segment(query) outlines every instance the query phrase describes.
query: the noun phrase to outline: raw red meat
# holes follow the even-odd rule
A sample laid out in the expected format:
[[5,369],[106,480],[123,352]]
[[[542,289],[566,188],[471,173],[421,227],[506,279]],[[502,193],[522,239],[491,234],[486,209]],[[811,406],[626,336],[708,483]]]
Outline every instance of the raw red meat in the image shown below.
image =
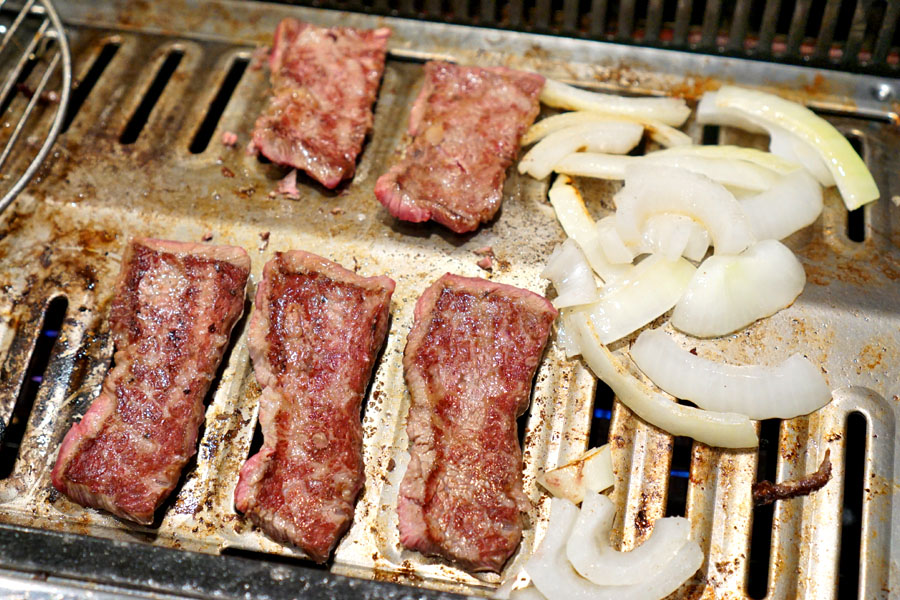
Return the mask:
[[460,66],[442,62],[430,62],[425,64],[425,83],[412,108],[409,120],[409,133],[413,138],[402,159],[376,182],[375,193],[380,202],[398,219],[416,222],[432,219],[458,233],[473,231],[482,223],[491,220],[500,206],[506,171],[518,153],[520,139],[539,112],[539,96],[544,83],[543,76],[501,67],[482,68]]
[[113,368],[108,373],[101,392],[82,419],[65,436],[51,477],[55,487],[80,504],[104,509],[118,516],[145,524],[153,523],[154,512],[175,487],[183,467],[196,451],[198,431],[204,416],[204,398],[221,360],[232,329],[243,312],[245,289],[251,261],[242,248],[135,238],[125,252],[110,315],[110,326],[116,349]]
[[398,507],[401,542],[408,548],[445,557],[475,571],[499,571],[520,543],[522,527],[520,515],[529,504],[522,490],[522,456],[518,441],[516,419],[529,405],[532,382],[557,312],[545,298],[526,290],[481,279],[446,274],[424,292],[415,307],[415,323],[409,335],[404,355],[405,376],[412,396],[407,427],[411,459],[400,488]]
[[372,106],[375,100],[385,64],[387,41],[391,34],[391,29],[363,30],[346,27],[323,28],[289,18],[278,24],[269,61],[273,92],[268,105],[256,122],[252,138],[252,147],[274,162],[303,170],[327,188],[334,188],[343,180],[354,176],[357,157],[373,122]]
[[298,546],[317,562],[323,562],[350,523],[356,498],[363,485],[361,404],[377,354],[385,339],[389,318],[390,300],[395,283],[387,277],[362,277],[330,261],[302,251],[278,253],[265,266],[250,327],[249,345],[256,376],[262,390],[259,421],[264,435],[264,447],[242,467],[234,504],[272,537]]

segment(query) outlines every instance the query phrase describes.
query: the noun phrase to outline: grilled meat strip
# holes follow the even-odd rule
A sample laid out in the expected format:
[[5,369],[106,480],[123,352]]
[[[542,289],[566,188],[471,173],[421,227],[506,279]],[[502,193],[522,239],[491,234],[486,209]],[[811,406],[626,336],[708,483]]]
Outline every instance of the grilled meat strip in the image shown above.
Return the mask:
[[398,507],[401,542],[410,549],[444,557],[474,571],[499,571],[517,547],[523,530],[519,514],[529,506],[522,490],[522,458],[517,436],[517,418],[529,405],[532,380],[557,312],[545,298],[522,289],[481,279],[446,274],[424,292],[415,307],[415,323],[409,335],[404,355],[405,376],[412,396],[407,427],[411,458],[401,486]]
[[364,483],[360,407],[377,354],[385,339],[389,318],[390,299],[395,285],[389,277],[362,277],[318,256],[300,251],[278,253],[266,264],[256,298],[256,307],[250,323],[249,346],[257,379],[262,389],[259,419],[264,437],[264,447],[242,467],[234,504],[274,539],[295,544],[317,562],[324,562],[352,519],[355,500]]
[[343,27],[321,28],[289,17],[278,25],[269,59],[273,92],[267,107],[257,120],[252,137],[252,146],[274,162],[303,170],[327,188],[334,188],[343,180],[354,176],[357,156],[373,123],[372,108],[383,72],[390,29],[365,30]]
[[473,231],[482,223],[491,220],[500,206],[506,171],[518,153],[520,139],[540,111],[538,99],[544,83],[543,76],[501,67],[482,68],[460,66],[442,62],[430,62],[425,64],[425,83],[411,110],[408,132],[413,138],[402,159],[376,182],[375,192],[378,199],[396,218],[419,223],[431,219],[458,233]]
[[830,459],[830,449],[828,449],[818,470],[810,474],[794,480],[790,480],[776,484],[766,480],[754,483],[752,487],[752,495],[755,507],[770,504],[778,500],[782,500],[810,494],[822,488],[831,479],[832,471],[832,465]]
[[245,291],[251,260],[242,248],[135,238],[125,251],[110,314],[110,327],[115,345],[114,366],[108,373],[101,392],[82,419],[65,435],[52,475],[53,486],[80,504],[104,509],[120,517],[151,525],[155,511],[174,488],[185,464],[196,451],[198,431],[204,416],[204,399],[221,360],[232,329],[243,312]]

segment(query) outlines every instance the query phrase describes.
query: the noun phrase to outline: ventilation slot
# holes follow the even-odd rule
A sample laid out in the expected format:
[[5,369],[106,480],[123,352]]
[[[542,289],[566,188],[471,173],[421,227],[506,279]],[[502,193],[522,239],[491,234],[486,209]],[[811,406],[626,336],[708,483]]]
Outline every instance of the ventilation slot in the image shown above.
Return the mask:
[[26,84],[28,79],[38,62],[38,57],[33,53],[21,68],[20,75],[15,79],[15,84],[11,87],[0,101],[0,115],[4,115],[15,97],[20,92],[27,97],[29,89]]
[[9,422],[4,429],[0,429],[0,480],[8,478],[11,474],[18,456],[19,449],[34,402],[38,394],[55,343],[58,337],[67,310],[67,298],[57,297],[51,301],[45,313],[42,328],[28,366],[20,393],[15,405]]
[[166,58],[148,90],[126,126],[120,138],[120,142],[125,145],[133,144],[138,138],[158,100],[183,57],[184,53],[180,50],[173,50]]
[[226,556],[238,557],[249,560],[260,561],[270,565],[273,564],[278,564],[290,566],[301,566],[305,569],[312,569],[326,571],[330,570],[329,562],[324,564],[318,564],[306,559],[302,559],[294,557],[249,550],[233,547],[228,547],[221,550],[221,555]]
[[68,130],[88,96],[119,49],[121,44],[117,42],[107,42],[82,81],[74,83],[66,116],[63,125],[62,131],[64,134]]
[[702,129],[701,144],[706,145],[717,145],[719,142],[720,127],[716,125],[704,125]]
[[[775,502],[767,505],[756,507],[753,513],[749,561],[747,593],[751,598],[760,599],[766,597],[768,584],[773,519]],[[767,480],[775,482],[777,478],[777,467],[779,448],[780,419],[761,420],[759,439],[757,481]]]
[[247,67],[249,60],[243,57],[238,57],[233,61],[223,82],[211,104],[202,123],[196,133],[189,148],[191,153],[196,154],[202,153],[207,147],[222,115],[233,93],[241,79]]
[[[864,241],[866,236],[866,228],[864,206],[848,212],[847,221],[847,235],[850,240],[858,243]],[[863,138],[857,134],[847,134],[846,137],[856,152],[865,159]]]
[[674,437],[672,459],[670,469],[668,491],[665,516],[686,516],[687,493],[690,479],[690,469],[693,443],[691,437]]
[[839,561],[838,598],[858,598],[860,563],[860,547],[861,539],[866,447],[867,443],[867,423],[865,418],[860,412],[852,412],[847,420],[846,442],[844,460],[844,479],[842,521]]
[[608,441],[614,396],[613,390],[602,381],[598,379],[597,387],[593,409],[592,419],[589,436],[589,448],[597,447],[608,443]]

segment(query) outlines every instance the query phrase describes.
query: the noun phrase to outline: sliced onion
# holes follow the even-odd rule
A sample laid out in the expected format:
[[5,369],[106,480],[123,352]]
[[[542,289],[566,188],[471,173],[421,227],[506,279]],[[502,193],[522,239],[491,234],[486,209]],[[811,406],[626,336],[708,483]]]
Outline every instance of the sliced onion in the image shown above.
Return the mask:
[[552,282],[557,292],[557,296],[552,302],[556,308],[560,308],[587,304],[599,300],[599,294],[593,273],[582,252],[573,239],[569,238],[555,249],[541,275]]
[[666,147],[670,147],[693,144],[691,137],[679,130],[653,119],[632,118],[619,115],[589,111],[571,111],[548,117],[534,124],[523,136],[521,142],[521,146],[527,146],[561,129],[601,122],[607,122],[611,119],[623,120],[638,123],[645,127],[651,138],[659,144]]
[[749,225],[757,240],[773,239],[779,240],[815,222],[823,208],[823,197],[822,190],[817,181],[804,170],[799,170],[784,176],[770,189],[757,195],[751,196],[740,200],[741,207],[747,216]]
[[[544,600],[545,597],[533,586],[528,586],[528,587],[512,590],[509,595],[510,600]],[[495,598],[500,598],[497,596],[491,596]]]
[[711,337],[724,335],[745,327],[756,320],[770,315],[790,305],[802,291],[806,278],[803,266],[791,251],[777,240],[763,240],[738,256],[713,256],[706,259],[696,271],[684,294],[675,307],[671,321],[677,329],[698,337]]
[[526,564],[525,569],[542,595],[549,600],[642,600],[663,598],[675,590],[699,568],[703,560],[702,552],[696,543],[686,544],[678,558],[663,565],[657,565],[653,571],[646,574],[644,581],[636,585],[598,586],[581,577],[574,571],[566,557],[567,540],[573,531],[578,518],[578,509],[566,499],[551,499],[550,520],[546,534],[538,549]]
[[681,126],[690,115],[691,111],[684,100],[670,97],[627,97],[584,90],[547,78],[540,97],[541,102],[549,106],[573,110],[585,110],[626,116],[634,118],[646,118],[658,120],[668,125]]
[[709,245],[709,239],[707,231],[698,223],[689,217],[683,215],[668,213],[653,214],[648,218],[642,231],[640,248],[642,252],[661,255],[670,260],[674,260],[683,255],[691,260],[700,260],[705,255]]
[[562,311],[556,323],[557,329],[557,340],[559,345],[564,351],[567,358],[570,358],[579,354],[580,354],[580,349],[574,336],[569,333],[566,324],[566,319],[567,311]]
[[[608,497],[598,493],[591,493],[586,495],[566,547],[567,559],[581,576],[598,585],[607,586],[623,586],[646,583],[658,576],[657,571],[675,560],[683,564],[683,569],[664,586],[657,584],[668,589],[656,597],[664,597],[677,589],[688,578],[696,572],[702,562],[702,556],[696,543],[689,541],[691,526],[689,519],[678,517],[662,518],[654,521],[652,534],[639,546],[629,552],[618,552],[609,542],[616,511],[615,505]],[[701,556],[699,561],[684,560],[697,555]],[[686,549],[688,545],[695,547],[697,552]]]
[[577,504],[581,503],[587,493],[602,492],[615,484],[615,477],[612,467],[610,448],[607,444],[589,450],[578,458],[552,470],[547,471],[538,477],[538,482],[552,494],[556,497],[565,498]]
[[580,150],[617,154],[625,154],[637,145],[643,134],[643,127],[636,122],[607,120],[564,128],[548,135],[535,145],[519,162],[518,169],[519,173],[527,173],[537,179],[543,179],[551,173],[556,163],[567,155]]
[[668,154],[665,150],[640,156],[634,156],[607,154],[596,152],[579,152],[568,155],[559,160],[553,168],[557,172],[572,175],[614,180],[620,180],[625,178],[626,169],[630,166],[648,164],[681,168],[691,172],[703,175],[726,186],[743,190],[762,191],[772,186],[777,180],[777,175],[770,170],[750,162],[727,158],[712,158],[688,155]]
[[816,151],[790,133],[773,125],[769,127],[770,143],[770,149],[772,153],[786,159],[800,164],[815,177],[820,184],[826,187],[830,187],[836,184],[834,177],[823,160]]
[[753,424],[746,416],[730,413],[703,410],[681,405],[652,390],[649,386],[626,370],[601,342],[586,316],[577,314],[572,317],[570,333],[576,336],[583,357],[595,375],[612,388],[617,398],[642,419],[676,436],[687,436],[708,445],[732,448],[756,447],[758,440]]
[[625,186],[615,197],[617,212],[616,217],[620,235],[627,244],[638,245],[641,241],[641,233],[649,216],[661,213],[671,213],[685,215],[700,223],[709,233],[717,254],[737,254],[755,241],[740,204],[728,190],[704,176],[677,168],[646,164],[630,166],[626,173]]
[[635,256],[635,254],[622,240],[618,232],[616,224],[615,216],[611,215],[599,220],[596,224],[596,228],[600,243],[605,255],[609,261],[614,264],[631,264]]
[[820,372],[811,362],[796,353],[780,364],[772,367],[753,365],[740,366],[724,364],[698,357],[685,350],[673,339],[661,330],[644,330],[630,350],[632,358],[639,368],[659,387],[678,398],[688,400],[705,409],[743,414],[754,420],[774,418],[786,419],[808,414],[827,404],[831,398],[831,393]]
[[661,256],[653,255],[642,261],[608,285],[597,302],[578,307],[576,311],[588,318],[600,341],[605,344],[618,340],[650,322],[671,309],[682,295],[695,270],[692,264],[682,258],[670,262]]
[[690,145],[670,148],[657,151],[653,155],[673,155],[694,156],[702,158],[723,158],[748,162],[782,175],[788,174],[801,168],[800,164],[772,153],[753,148],[730,145]]
[[722,109],[717,104],[718,92],[705,92],[697,106],[696,118],[697,124],[728,126],[737,128],[752,133],[765,134],[769,132],[766,129],[736,112]]
[[569,177],[561,176],[556,179],[549,192],[549,199],[557,217],[567,236],[575,240],[581,248],[588,262],[597,274],[605,281],[609,281],[617,277],[628,269],[628,265],[613,265],[606,257],[602,249],[593,218],[589,214],[582,198]]
[[828,122],[800,104],[763,92],[724,85],[716,94],[715,103],[717,108],[733,111],[765,128],[775,127],[785,130],[816,152],[825,164],[833,177],[848,209],[853,210],[878,198],[880,194],[874,179],[863,161],[846,138]]

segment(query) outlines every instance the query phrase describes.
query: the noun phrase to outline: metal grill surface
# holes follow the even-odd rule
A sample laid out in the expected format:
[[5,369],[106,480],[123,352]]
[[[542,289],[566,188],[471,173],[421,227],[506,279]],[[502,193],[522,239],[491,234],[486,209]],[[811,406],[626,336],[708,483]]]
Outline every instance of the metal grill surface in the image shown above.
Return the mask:
[[[238,245],[252,252],[254,282],[274,251],[303,247],[368,275],[387,274],[397,281],[388,339],[367,397],[363,416],[366,484],[351,529],[338,547],[328,572],[312,571],[315,582],[342,575],[478,595],[490,593],[502,577],[471,574],[400,548],[396,520],[396,492],[407,462],[405,422],[409,401],[400,361],[415,301],[427,285],[445,271],[494,279],[546,293],[550,290],[539,275],[547,256],[563,235],[546,200],[547,184],[510,172],[501,214],[477,233],[460,237],[435,226],[398,223],[374,200],[373,184],[394,157],[427,59],[439,58],[480,65],[503,64],[594,87],[634,94],[679,94],[692,99],[726,81],[772,89],[824,111],[835,125],[860,143],[883,198],[863,210],[860,234],[848,233],[848,215],[836,193],[828,192],[822,218],[787,241],[805,264],[809,283],[795,305],[730,337],[696,342],[698,355],[744,362],[775,362],[799,351],[821,365],[835,398],[823,411],[781,423],[776,474],[779,480],[814,470],[825,449],[831,449],[835,478],[812,497],[777,502],[773,517],[767,598],[834,598],[837,592],[848,414],[860,413],[865,420],[859,598],[887,597],[900,590],[900,523],[897,425],[900,357],[900,200],[897,114],[883,92],[896,95],[895,80],[502,31],[258,3],[224,2],[67,2],[60,14],[68,26],[77,81],[86,81],[97,58],[113,55],[35,180],[0,219],[0,423],[9,426],[50,300],[65,296],[67,312],[30,412],[12,471],[0,484],[0,576],[11,589],[56,590],[56,580],[23,583],[23,571],[48,571],[63,578],[112,583],[155,593],[281,597],[303,555],[268,539],[233,510],[233,494],[238,474],[254,440],[259,394],[246,347],[246,317],[237,327],[210,396],[198,454],[152,528],[134,525],[76,505],[54,491],[49,476],[62,437],[97,394],[113,356],[106,316],[122,250],[132,234]],[[352,182],[332,192],[303,179],[299,201],[269,194],[284,171],[243,152],[268,90],[267,70],[253,67],[253,49],[268,44],[277,21],[289,15],[326,25],[391,26],[395,31],[375,114],[375,125]],[[728,451],[692,444],[685,513],[707,559],[677,597],[746,598],[753,515],[750,487],[759,470],[757,450]],[[583,452],[588,442],[597,384],[578,360],[567,360],[554,338],[538,372],[524,431],[525,491],[533,503],[521,548],[503,575],[515,574],[546,526],[548,504],[535,476]],[[637,418],[616,401],[609,433],[617,479],[613,498],[620,508],[614,532],[621,549],[631,549],[649,534],[648,524],[665,514],[674,439]],[[169,565],[158,573],[110,574],[106,562],[48,564],[54,542],[87,549],[132,542],[149,545],[147,563]],[[189,570],[220,567],[186,552],[156,556],[162,548],[260,557],[263,576],[252,578],[235,565],[242,589]],[[204,149],[195,141],[202,122],[234,64],[247,64]],[[609,210],[617,185],[580,181],[597,216]],[[764,147],[765,139],[724,128],[713,133],[718,142]],[[473,249],[491,245],[497,258],[491,274],[480,270]],[[239,134],[235,149],[219,142],[225,130]],[[690,121],[685,130],[700,142],[704,129]],[[160,70],[172,71],[160,94]],[[136,126],[133,116],[144,112],[147,124]],[[303,590],[329,596],[310,583]]]

